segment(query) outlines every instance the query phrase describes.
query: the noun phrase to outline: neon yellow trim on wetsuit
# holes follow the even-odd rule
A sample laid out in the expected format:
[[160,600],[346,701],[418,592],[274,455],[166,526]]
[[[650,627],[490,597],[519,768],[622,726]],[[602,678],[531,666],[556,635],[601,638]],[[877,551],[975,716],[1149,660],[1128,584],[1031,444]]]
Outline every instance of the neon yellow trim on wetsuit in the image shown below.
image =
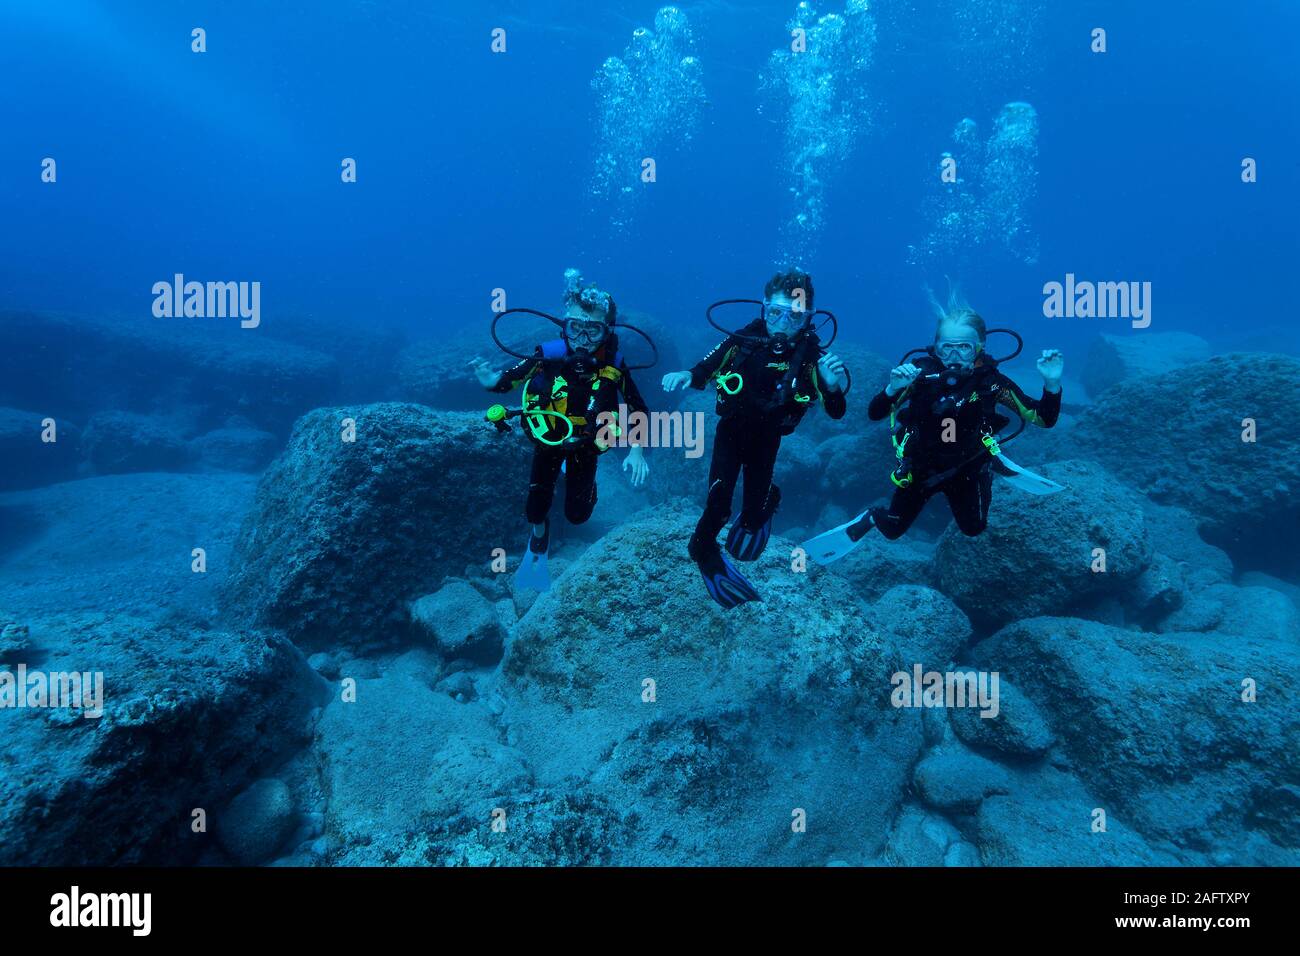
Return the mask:
[[1018,415],[1028,423],[1042,427],[1046,427],[1042,420],[1038,415],[1036,411],[1028,408],[1021,403],[1013,390],[1003,388],[1001,397],[1009,397],[1010,401],[1003,404],[1008,404]]

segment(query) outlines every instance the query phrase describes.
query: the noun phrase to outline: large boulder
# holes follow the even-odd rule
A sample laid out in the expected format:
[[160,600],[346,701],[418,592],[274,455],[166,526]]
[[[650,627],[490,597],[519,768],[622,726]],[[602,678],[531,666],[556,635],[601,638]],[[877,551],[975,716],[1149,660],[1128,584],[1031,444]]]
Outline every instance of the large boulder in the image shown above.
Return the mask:
[[1172,866],[1187,863],[1204,863],[1199,857],[1188,860],[1157,840],[1150,840],[1138,832],[1132,821],[1092,794],[1075,776],[1047,765],[1036,771],[1014,773],[1006,794],[990,793],[981,803],[968,832],[986,866],[1082,867],[1115,866]]
[[407,343],[406,332],[383,316],[358,318],[355,314],[325,316],[318,314],[286,314],[278,313],[263,321],[258,331],[266,337],[296,348],[304,348],[337,362],[339,382],[331,400],[340,404],[367,403],[397,398],[396,358]]
[[[275,634],[216,621],[212,595],[227,567],[232,541],[256,483],[243,475],[126,474],[91,478],[0,495],[0,662],[46,673],[102,673],[103,717],[88,718],[66,708],[0,710],[0,865],[184,864],[217,852],[216,835],[226,803],[255,778],[278,772],[279,762],[308,739],[311,711],[321,704],[322,686],[294,646]],[[196,571],[195,547],[204,549],[204,571]],[[191,825],[206,821],[206,833]]]
[[190,451],[183,436],[171,428],[167,422],[148,416],[122,411],[96,413],[90,420],[81,439],[81,450],[95,474],[111,474],[142,471],[173,471],[186,469],[190,460]]
[[898,585],[888,590],[872,605],[867,618],[876,628],[892,636],[898,651],[908,665],[919,663],[928,669],[941,669],[959,657],[971,635],[970,620],[950,599],[932,588],[915,585]]
[[[1300,376],[1300,359],[1277,354],[1229,354],[1155,376],[1132,379],[1115,385],[1081,416],[1069,439],[1080,452],[1096,459],[1126,482],[1161,503],[1181,506],[1199,517],[1203,536],[1235,557],[1240,555],[1261,564],[1274,558],[1285,563],[1295,561],[1290,542],[1278,540],[1277,529],[1300,524]],[[1255,422],[1255,441],[1243,441],[1246,418]]]
[[[323,688],[298,651],[282,637],[256,631],[204,629],[178,623],[169,625],[127,615],[94,613],[29,618],[33,670],[102,675],[102,717],[89,717],[83,708],[0,709],[0,760],[8,769],[0,778],[0,865],[68,866],[183,863],[195,861],[210,845],[219,809],[244,786],[308,739],[311,710],[320,705]],[[194,832],[193,822],[206,818],[210,832]]]
[[1284,595],[1298,608],[1300,608],[1300,584],[1289,582],[1259,571],[1248,571],[1240,576],[1238,583],[1244,587],[1262,587],[1275,590]]
[[1056,741],[1047,720],[1039,708],[1012,683],[999,675],[998,686],[998,704],[996,714],[987,714],[977,708],[953,708],[948,711],[951,726],[957,737],[975,749],[989,751],[1010,759],[1037,758],[1046,753]]
[[[496,368],[504,370],[517,361],[499,352],[482,329],[465,328],[450,333],[444,337],[415,341],[404,347],[397,357],[395,369],[399,395],[404,399],[443,409],[466,410],[484,409],[501,399],[479,385],[470,366],[471,359],[484,358]],[[511,339],[511,345],[523,353],[525,344]]]
[[448,660],[462,658],[490,664],[500,659],[505,636],[500,617],[495,608],[482,593],[463,580],[451,580],[436,592],[419,598],[411,606],[412,619],[427,636],[436,652]]
[[[861,607],[838,577],[796,573],[786,558],[793,545],[775,535],[764,558],[743,568],[765,600],[724,613],[708,600],[696,569],[683,554],[695,515],[665,508],[642,514],[592,547],[560,576],[518,623],[502,667],[507,740],[525,754],[541,786],[554,786],[576,774],[609,806],[636,806],[641,821],[637,837],[618,858],[628,863],[821,863],[841,855],[861,860],[879,851],[921,745],[919,712],[891,708],[889,675],[899,669],[899,658],[881,634],[861,622]],[[806,833],[791,829],[806,819]]]
[[[231,611],[285,630],[294,640],[313,646],[363,645],[402,637],[409,626],[409,602],[435,589],[446,578],[474,565],[486,571],[496,548],[518,553],[516,507],[503,507],[497,485],[525,481],[524,446],[515,436],[501,436],[474,414],[437,412],[423,406],[385,403],[366,406],[318,409],[298,421],[285,452],[264,472],[254,505],[243,525],[224,602]],[[355,441],[344,440],[348,420],[355,422]]]
[[1207,360],[1212,356],[1209,343],[1197,335],[1181,332],[1156,333],[1144,331],[1125,336],[1101,333],[1091,346],[1080,373],[1081,381],[1091,396],[1096,397],[1115,384],[1132,379],[1147,378]]
[[[1183,633],[1172,635],[1143,633],[1070,618],[1035,618],[1013,623],[974,648],[975,666],[1005,674],[1045,715],[1063,751],[1112,819],[1122,818],[1147,838],[1164,839],[1191,852],[1227,852],[1227,858],[1213,862],[1267,862],[1281,856],[1300,862],[1300,829],[1291,824],[1300,755],[1295,746],[1300,730],[1291,686],[1300,663],[1300,645],[1263,636]],[[1251,831],[1273,845],[1248,851]]]
[[1300,610],[1286,595],[1275,589],[1257,586],[1241,587],[1229,584],[1215,584],[1188,596],[1185,602],[1157,622],[1154,629],[1166,633],[1193,632],[1212,632],[1223,635],[1260,636],[1300,644]]
[[[940,540],[934,557],[938,588],[953,599],[978,625],[995,627],[1021,617],[1063,612],[1106,595],[1117,595],[1126,591],[1150,564],[1151,554],[1141,499],[1105,471],[1090,462],[1058,462],[1039,470],[1066,488],[1050,496],[1029,496],[995,480],[987,530],[977,537],[967,537],[952,525]],[[1093,569],[1101,567],[1096,549],[1105,550],[1105,572]]]
[[988,796],[1011,793],[1011,777],[1002,766],[954,742],[931,750],[916,766],[913,773],[913,784],[920,799],[932,808],[952,813],[973,814]]
[[1212,585],[1230,582],[1234,575],[1233,561],[1223,550],[1206,542],[1198,531],[1199,520],[1183,508],[1159,504],[1144,497],[1143,508],[1148,535],[1158,551],[1176,564],[1176,573],[1186,591],[1193,592]]

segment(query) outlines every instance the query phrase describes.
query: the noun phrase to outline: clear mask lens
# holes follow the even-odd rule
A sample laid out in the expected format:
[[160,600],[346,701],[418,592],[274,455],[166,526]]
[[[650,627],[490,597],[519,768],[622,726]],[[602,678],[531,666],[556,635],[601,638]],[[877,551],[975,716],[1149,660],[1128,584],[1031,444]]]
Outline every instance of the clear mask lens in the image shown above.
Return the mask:
[[806,321],[806,313],[797,311],[780,306],[768,305],[764,311],[764,318],[770,332],[790,334],[799,330]]
[[601,322],[589,320],[571,320],[566,323],[565,331],[569,340],[576,344],[584,344],[589,346],[598,345],[603,342],[608,333],[608,326]]
[[977,351],[977,344],[969,342],[941,342],[936,347],[936,354],[945,361],[954,360],[968,361],[974,358]]

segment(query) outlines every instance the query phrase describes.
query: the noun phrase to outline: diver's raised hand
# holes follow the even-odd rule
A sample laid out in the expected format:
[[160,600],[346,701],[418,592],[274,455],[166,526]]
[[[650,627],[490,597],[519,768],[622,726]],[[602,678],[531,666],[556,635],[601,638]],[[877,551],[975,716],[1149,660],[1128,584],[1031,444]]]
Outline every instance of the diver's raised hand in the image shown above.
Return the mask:
[[1037,368],[1044,380],[1044,387],[1049,393],[1054,393],[1060,390],[1060,382],[1063,371],[1063,357],[1060,351],[1055,349],[1045,349],[1036,363]]
[[679,371],[677,372],[671,372],[663,376],[662,381],[662,387],[665,392],[671,392],[679,388],[683,389],[690,385],[691,381],[691,373],[688,371]]
[[831,390],[837,392],[843,391],[848,382],[846,370],[843,361],[832,353],[827,353],[818,361],[818,373],[822,381],[826,383]]
[[500,374],[491,367],[488,362],[480,357],[476,357],[469,362],[479,383],[487,389],[497,384]]
[[892,397],[903,391],[920,375],[921,371],[917,366],[911,363],[905,363],[891,370],[890,378],[885,390],[886,394]]
[[633,445],[630,449],[622,464],[622,468],[625,472],[630,468],[632,472],[630,480],[633,487],[639,487],[644,483],[650,469],[645,459],[643,449],[639,446]]

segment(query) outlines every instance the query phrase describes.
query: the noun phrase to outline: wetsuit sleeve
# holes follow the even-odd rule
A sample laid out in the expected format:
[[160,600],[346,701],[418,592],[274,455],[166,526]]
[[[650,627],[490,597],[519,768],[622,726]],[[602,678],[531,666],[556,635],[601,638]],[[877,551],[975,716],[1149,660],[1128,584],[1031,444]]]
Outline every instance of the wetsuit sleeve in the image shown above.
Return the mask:
[[494,385],[488,387],[489,392],[500,393],[506,393],[520,386],[533,374],[536,363],[533,358],[520,361],[513,366],[503,371]]
[[847,409],[846,398],[842,390],[823,390],[821,387],[817,363],[812,363],[810,367],[812,380],[820,398],[823,407],[831,419],[838,420],[843,418]]
[[643,414],[648,414],[648,407],[632,377],[625,361],[620,367],[621,376],[620,385],[620,392],[630,412],[637,412]]
[[1055,425],[1059,416],[1061,403],[1061,392],[1051,393],[1044,390],[1040,398],[1036,400],[1028,397],[1024,391],[1009,378],[999,373],[1001,389],[998,395],[997,403],[1012,410],[1028,423],[1045,428],[1050,428]]
[[732,347],[738,344],[734,337],[729,336],[712,349],[707,355],[690,370],[691,378],[691,387],[701,391],[707,383],[717,372],[728,352]]
[[891,398],[883,389],[871,399],[868,408],[868,418],[872,421],[880,421],[888,417],[895,403],[902,399],[903,392]]

